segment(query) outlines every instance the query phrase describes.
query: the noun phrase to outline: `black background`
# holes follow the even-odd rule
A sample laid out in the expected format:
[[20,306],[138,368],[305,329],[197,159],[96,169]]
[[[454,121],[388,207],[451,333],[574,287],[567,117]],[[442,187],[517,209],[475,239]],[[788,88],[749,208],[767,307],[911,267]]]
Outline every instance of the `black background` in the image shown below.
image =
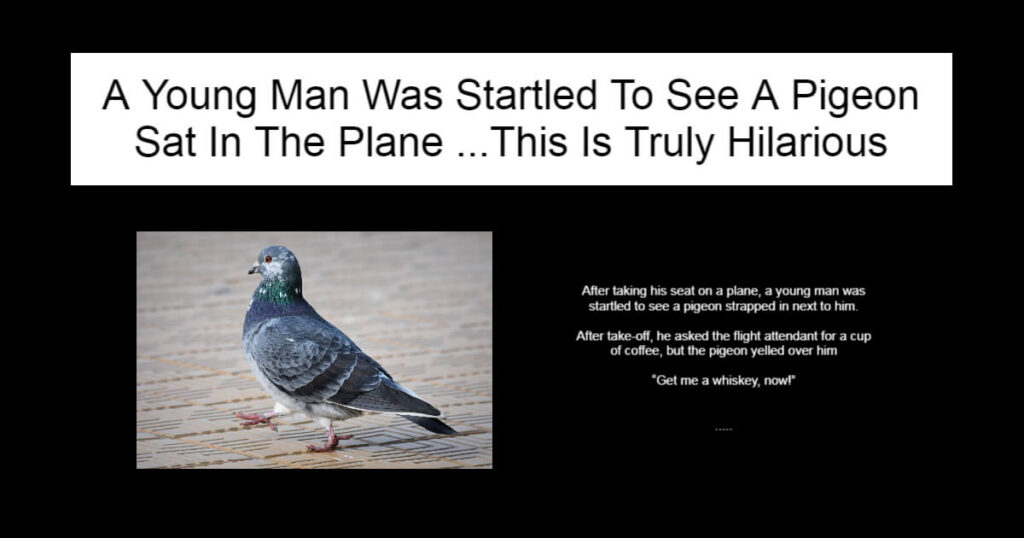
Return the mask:
[[[140,230],[250,230],[265,223],[267,193],[295,204],[294,218],[277,230],[490,230],[494,231],[494,470],[468,473],[345,472],[345,483],[367,497],[449,507],[470,496],[476,505],[527,506],[548,513],[561,510],[566,499],[653,501],[659,488],[715,482],[731,488],[738,473],[758,478],[742,485],[762,488],[807,478],[826,488],[853,482],[871,487],[875,498],[895,495],[879,485],[893,480],[921,492],[946,482],[966,425],[964,379],[955,375],[962,363],[963,299],[972,248],[967,225],[972,219],[972,176],[964,171],[977,143],[959,134],[970,121],[960,104],[972,90],[961,82],[976,67],[973,53],[955,45],[948,20],[874,12],[829,13],[813,21],[782,15],[787,22],[769,24],[763,12],[726,15],[681,11],[625,14],[611,22],[592,20],[584,14],[557,19],[536,13],[465,20],[446,31],[436,24],[352,13],[343,19],[311,21],[306,13],[266,22],[237,19],[230,25],[194,14],[154,24],[120,24],[106,32],[86,23],[70,32],[53,56],[56,72],[67,72],[68,51],[409,51],[954,52],[954,187],[289,187],[267,188],[68,187],[67,168],[55,171],[68,253],[88,253],[94,244],[114,245],[109,266],[81,265],[76,280],[112,282],[120,300],[90,303],[88,315],[71,311],[86,342],[99,326],[124,333],[121,346],[105,346],[106,365],[128,363],[133,355],[135,231]],[[848,285],[868,288],[865,311],[838,323],[822,317],[810,322],[816,329],[849,325],[874,332],[874,341],[859,351],[843,351],[838,360],[813,359],[731,369],[743,373],[798,373],[796,386],[758,395],[740,390],[692,391],[656,389],[650,383],[651,361],[614,360],[573,341],[577,329],[596,326],[578,293],[583,283],[645,285]],[[207,494],[244,488],[309,495],[323,480],[285,471],[267,478],[244,472],[191,473],[134,471],[131,436],[131,369],[119,369],[121,381],[102,407],[126,410],[108,424],[109,442],[81,444],[97,467],[125,470],[132,489],[166,491],[208,483]],[[604,325],[676,329],[680,323],[633,315]],[[79,379],[97,378],[95,367],[85,362],[74,368]],[[512,488],[522,492],[511,505],[490,495]],[[702,372],[700,365],[670,366],[667,371]],[[66,102],[65,84],[58,84],[54,102]],[[735,326],[732,320],[719,318],[712,326]]]

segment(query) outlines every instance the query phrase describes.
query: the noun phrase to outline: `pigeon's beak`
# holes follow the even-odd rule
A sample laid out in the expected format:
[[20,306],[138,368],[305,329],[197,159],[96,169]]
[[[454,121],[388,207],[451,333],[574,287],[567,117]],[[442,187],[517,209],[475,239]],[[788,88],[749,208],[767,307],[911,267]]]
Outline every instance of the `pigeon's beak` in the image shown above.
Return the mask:
[[259,266],[259,264],[255,264],[249,269],[248,274],[252,274],[258,272]]

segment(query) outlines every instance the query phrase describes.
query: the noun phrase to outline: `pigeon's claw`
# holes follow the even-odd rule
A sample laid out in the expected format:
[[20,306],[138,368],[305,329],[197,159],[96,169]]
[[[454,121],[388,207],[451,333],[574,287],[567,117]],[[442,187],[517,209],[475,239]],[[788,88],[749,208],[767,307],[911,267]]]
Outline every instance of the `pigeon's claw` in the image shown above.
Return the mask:
[[271,422],[269,418],[264,419],[249,421],[242,423],[243,426],[249,426],[264,423],[269,427],[269,429],[276,432],[277,430],[276,425]]
[[265,423],[272,431],[277,431],[276,426],[269,420],[273,417],[277,416],[278,414],[274,412],[270,412],[261,414],[245,414],[236,412],[234,416],[247,420],[240,425],[245,426],[251,426]]
[[351,439],[352,435],[337,436],[334,431],[333,425],[328,428],[328,443],[323,446],[307,445],[307,451],[312,452],[326,452],[333,451],[338,445],[338,440],[344,440]]

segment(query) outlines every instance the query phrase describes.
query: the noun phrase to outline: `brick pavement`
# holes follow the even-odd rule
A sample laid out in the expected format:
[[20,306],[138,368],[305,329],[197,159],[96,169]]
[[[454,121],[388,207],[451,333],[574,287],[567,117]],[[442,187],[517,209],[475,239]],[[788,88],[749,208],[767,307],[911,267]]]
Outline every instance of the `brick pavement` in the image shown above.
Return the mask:
[[[137,234],[137,468],[490,468],[492,461],[492,370],[491,233],[482,232],[419,233],[307,232],[141,232]],[[303,270],[303,294],[323,316],[343,330],[402,383],[447,414],[446,422],[460,433],[454,436],[435,435],[393,415],[371,414],[334,424],[339,435],[353,434],[332,453],[306,453],[305,444],[325,442],[326,432],[302,414],[277,418],[277,433],[263,426],[242,427],[233,412],[263,412],[274,405],[253,377],[243,353],[241,332],[246,306],[260,278],[245,274],[262,247],[272,244],[285,245],[296,254]]]

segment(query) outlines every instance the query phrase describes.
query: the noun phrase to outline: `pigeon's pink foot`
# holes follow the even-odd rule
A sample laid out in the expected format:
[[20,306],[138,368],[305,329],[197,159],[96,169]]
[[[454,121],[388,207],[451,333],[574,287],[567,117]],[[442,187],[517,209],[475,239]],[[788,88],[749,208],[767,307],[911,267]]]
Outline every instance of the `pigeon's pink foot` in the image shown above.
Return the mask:
[[325,446],[307,445],[307,451],[312,452],[327,452],[332,451],[338,446],[338,440],[344,440],[351,439],[352,435],[336,436],[333,429],[333,425],[328,428],[328,442]]
[[240,424],[243,426],[250,426],[263,423],[267,424],[270,429],[277,432],[276,426],[269,420],[272,418],[279,415],[275,412],[271,411],[263,414],[252,414],[234,413],[237,418],[245,419],[247,421]]

